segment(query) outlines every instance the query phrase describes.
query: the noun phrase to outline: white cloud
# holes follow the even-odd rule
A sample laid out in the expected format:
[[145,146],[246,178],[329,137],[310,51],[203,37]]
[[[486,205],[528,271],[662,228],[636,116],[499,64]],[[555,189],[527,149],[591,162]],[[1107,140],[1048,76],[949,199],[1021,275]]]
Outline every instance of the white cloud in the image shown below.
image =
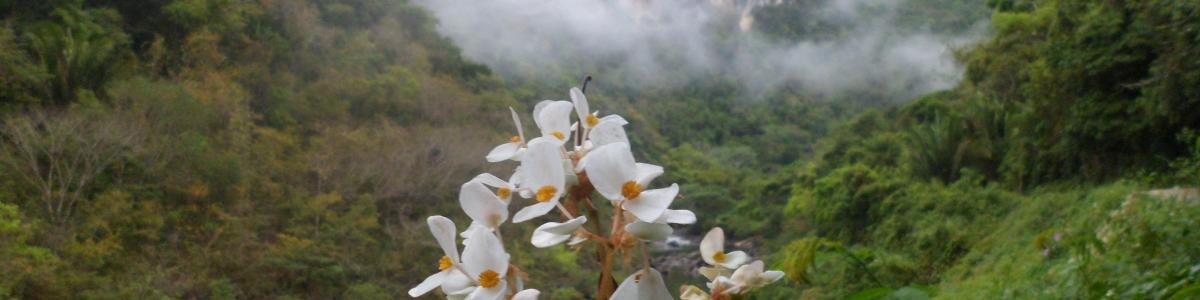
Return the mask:
[[[904,99],[931,91],[950,87],[960,79],[961,68],[951,58],[951,48],[982,37],[982,30],[960,30],[958,34],[946,36],[915,30],[898,31],[891,16],[902,0],[832,0],[819,10],[821,17],[848,25],[840,37],[781,42],[748,33],[741,33],[736,29],[745,7],[775,2],[779,0],[416,0],[438,18],[440,31],[458,44],[468,58],[484,63],[506,76],[530,79],[553,78],[574,72],[591,74],[633,86],[686,83],[698,76],[720,74],[737,78],[749,92],[764,92],[784,84],[797,84],[807,92],[829,94],[883,86],[898,93],[893,100]],[[864,8],[883,10],[884,14],[863,12]]]

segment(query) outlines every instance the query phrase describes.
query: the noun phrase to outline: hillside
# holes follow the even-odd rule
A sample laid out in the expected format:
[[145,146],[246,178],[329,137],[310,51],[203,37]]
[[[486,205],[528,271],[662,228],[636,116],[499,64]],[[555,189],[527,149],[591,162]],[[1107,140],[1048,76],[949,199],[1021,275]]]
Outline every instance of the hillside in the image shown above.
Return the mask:
[[[739,1],[732,13],[659,2],[644,9],[645,21],[581,28],[554,26],[551,36],[532,30],[577,16],[502,25],[536,9],[464,8],[451,1],[323,0],[287,1],[172,0],[0,1],[0,267],[0,299],[396,299],[438,267],[437,245],[429,236],[424,217],[440,213],[467,225],[457,201],[458,186],[477,174],[514,166],[486,164],[486,151],[511,136],[508,107],[529,112],[540,99],[566,99],[568,89],[590,74],[588,97],[597,109],[626,116],[635,155],[669,169],[660,181],[680,183],[679,206],[699,213],[699,224],[675,228],[685,238],[717,226],[789,279],[751,295],[748,299],[945,299],[1114,298],[1186,299],[1200,295],[1200,245],[1195,229],[1200,218],[1200,134],[1200,5],[1187,1],[1159,0],[1104,2],[1076,0],[909,0],[880,3],[833,0]],[[590,251],[512,243],[508,250],[527,271],[544,299],[584,299],[596,288]],[[665,271],[672,288],[697,276],[685,268]],[[698,11],[707,23],[681,23],[674,13]],[[513,225],[504,236],[528,236],[533,229]],[[619,262],[622,277],[638,262]],[[492,19],[464,18],[487,12]]]

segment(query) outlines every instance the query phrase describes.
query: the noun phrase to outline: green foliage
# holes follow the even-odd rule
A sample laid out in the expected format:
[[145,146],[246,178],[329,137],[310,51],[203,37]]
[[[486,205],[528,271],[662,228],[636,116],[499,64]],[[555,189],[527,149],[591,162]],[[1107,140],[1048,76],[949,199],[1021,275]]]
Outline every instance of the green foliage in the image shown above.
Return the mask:
[[128,63],[130,53],[127,51],[128,37],[119,27],[120,15],[117,11],[102,9],[84,9],[77,3],[58,7],[50,14],[48,19],[28,25],[24,36],[30,52],[39,68],[51,76],[30,92],[56,104],[65,104],[76,100],[77,94],[84,91],[103,92],[104,84],[119,73]]
[[[875,299],[907,286],[936,285],[939,291],[928,295],[943,298],[1168,298],[1195,283],[1193,249],[1190,227],[1194,205],[1144,196],[1138,191],[1156,186],[1196,186],[1195,99],[1190,94],[1197,68],[1176,57],[1200,49],[1195,46],[1196,18],[1181,19],[1178,14],[1195,14],[1196,5],[1174,1],[1145,1],[1130,3],[1052,0],[1044,1],[994,1],[989,4],[997,9],[991,21],[997,36],[959,54],[966,64],[966,81],[953,90],[931,94],[901,106],[868,111],[847,120],[822,139],[813,161],[792,167],[791,188],[784,231],[799,231],[792,238],[806,237],[778,250],[788,253],[816,238],[841,242],[865,255],[823,259],[821,254],[787,256],[786,264],[815,265],[822,271],[792,276],[806,287],[805,298],[842,298],[852,295]],[[1097,186],[1117,178],[1130,178],[1153,185],[1134,185],[1126,182]]]
[[38,293],[50,289],[55,289],[52,285],[55,280],[54,271],[62,262],[51,250],[31,244],[36,228],[26,220],[15,205],[0,203],[0,268],[6,270],[6,275],[0,278],[0,298],[18,298],[22,295],[29,293]]
[[886,197],[900,187],[902,183],[887,179],[891,177],[861,164],[856,164],[835,169],[827,176],[818,179],[810,186],[802,185],[794,188],[794,195],[788,202],[786,212],[793,217],[804,217],[812,221],[815,231],[822,236],[829,236],[849,240],[858,240],[862,238],[867,228],[879,220],[881,211],[878,207]]
[[1044,1],[1036,10],[996,13],[993,23],[998,36],[966,54],[968,84],[961,89],[990,96],[1003,103],[1013,114],[1008,126],[1010,131],[1006,175],[1013,184],[1028,186],[1051,180],[1080,177],[1091,180],[1111,178],[1133,169],[1162,168],[1164,160],[1180,156],[1184,146],[1174,138],[1184,128],[1197,128],[1192,90],[1182,86],[1196,86],[1196,68],[1179,59],[1179,55],[1189,55],[1200,48],[1195,46],[1195,32],[1184,30],[1162,30],[1166,28],[1187,28],[1195,26],[1197,20],[1178,17],[1198,10],[1196,4],[1176,1],[1148,1],[1133,3],[1096,3],[1084,1]]
[[[0,117],[5,123],[0,178],[0,298],[39,299],[259,298],[392,299],[435,269],[438,256],[425,228],[423,216],[442,213],[466,223],[454,206],[457,184],[484,170],[483,152],[510,134],[505,107],[525,108],[546,95],[558,95],[587,72],[620,79],[628,70],[615,65],[561,66],[561,77],[498,79],[488,68],[463,59],[460,50],[436,32],[432,15],[405,1],[359,0],[265,1],[195,0],[27,1],[0,1]],[[789,88],[747,97],[738,80],[719,73],[670,89],[640,89],[615,79],[588,90],[594,107],[626,116],[638,158],[660,162],[669,172],[654,185],[681,184],[679,206],[699,213],[701,223],[677,230],[688,235],[721,225],[735,242],[749,241],[773,268],[786,270],[790,280],[749,295],[748,299],[1194,298],[1200,281],[1194,224],[1200,215],[1193,202],[1162,199],[1140,192],[1156,186],[1200,184],[1200,59],[1197,4],[1185,1],[992,0],[992,38],[956,53],[966,68],[965,81],[954,89],[927,95],[901,105],[876,107],[891,91],[867,90],[820,96]],[[588,249],[534,249],[526,243],[509,244],[516,261],[549,299],[579,299],[595,284]],[[754,13],[758,30],[771,38],[819,40],[846,36],[851,25],[824,13],[829,1],[790,1]],[[864,14],[898,19],[899,31],[963,32],[987,12],[982,1],[903,0],[894,16],[868,2]],[[46,203],[75,204],[77,213],[47,213]],[[42,145],[46,151],[23,151],[22,145]],[[528,227],[503,234],[528,237]]]
[[[391,1],[277,1],[255,2],[216,0],[130,1],[64,1],[3,1],[4,22],[0,30],[0,76],[4,126],[0,204],[0,298],[36,299],[295,298],[393,298],[421,279],[438,259],[419,249],[434,249],[422,219],[433,211],[452,212],[456,185],[483,170],[483,152],[509,130],[482,127],[509,119],[501,108],[520,105],[481,66],[461,60],[456,49],[433,31],[432,19],[410,4]],[[574,256],[559,253],[555,265],[573,265]],[[48,213],[47,204],[62,204],[64,213]]]
[[845,299],[864,300],[909,300],[932,299],[927,292],[921,289],[913,287],[904,287],[899,289],[881,288],[877,288],[865,290],[851,295]]

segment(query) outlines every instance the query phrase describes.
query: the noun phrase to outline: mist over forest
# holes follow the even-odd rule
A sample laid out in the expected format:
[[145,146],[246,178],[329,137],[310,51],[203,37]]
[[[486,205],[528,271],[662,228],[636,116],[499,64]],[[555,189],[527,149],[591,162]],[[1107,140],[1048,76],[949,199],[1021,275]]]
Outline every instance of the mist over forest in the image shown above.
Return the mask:
[[883,88],[891,92],[883,101],[899,101],[953,86],[961,78],[962,66],[954,59],[954,50],[987,37],[987,8],[983,3],[963,4],[965,14],[954,21],[913,22],[912,10],[903,9],[913,1],[872,1],[850,0],[794,2],[790,1],[541,1],[537,0],[457,1],[417,1],[439,19],[438,30],[459,45],[467,58],[484,63],[506,77],[531,81],[557,78],[564,70],[591,71],[611,84],[638,89],[676,87],[707,77],[733,77],[751,99],[784,87],[816,95],[841,94],[856,90]]
[[0,299],[625,299],[1196,299],[1200,294],[1200,60],[1200,2],[1185,0],[287,0],[0,0]]

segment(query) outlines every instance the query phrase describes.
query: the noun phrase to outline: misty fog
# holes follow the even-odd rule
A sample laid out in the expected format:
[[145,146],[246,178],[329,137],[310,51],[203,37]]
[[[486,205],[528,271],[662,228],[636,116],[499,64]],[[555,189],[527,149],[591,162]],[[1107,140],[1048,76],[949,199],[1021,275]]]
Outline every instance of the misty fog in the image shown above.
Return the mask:
[[548,0],[417,0],[419,4],[430,10],[439,21],[438,29],[462,48],[465,56],[488,65],[506,78],[531,81],[561,78],[567,74],[589,74],[633,88],[674,86],[708,76],[724,76],[738,82],[745,91],[760,94],[784,86],[817,95],[848,93],[865,89],[885,92],[887,100],[903,100],[932,91],[949,88],[961,78],[961,68],[953,59],[953,49],[985,37],[985,19],[968,28],[922,28],[898,25],[903,0],[832,0],[821,2],[808,14],[812,20],[794,20],[800,22],[837,24],[837,34],[818,36],[772,37],[758,32],[754,11],[779,9],[782,0],[619,0],[611,1],[589,0],[558,1]]

